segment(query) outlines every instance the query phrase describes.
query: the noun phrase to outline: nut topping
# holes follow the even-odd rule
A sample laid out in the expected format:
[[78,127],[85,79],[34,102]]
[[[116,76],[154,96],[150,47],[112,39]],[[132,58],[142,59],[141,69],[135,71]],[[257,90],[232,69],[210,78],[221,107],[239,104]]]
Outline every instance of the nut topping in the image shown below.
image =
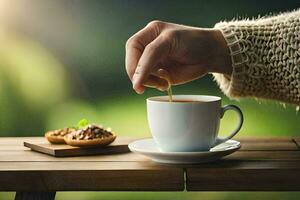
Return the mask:
[[100,126],[94,124],[90,124],[88,125],[82,129],[77,130],[72,132],[66,136],[68,139],[77,140],[90,140],[94,139],[99,138],[99,139],[111,136],[113,135],[111,128],[106,128],[108,129],[103,128],[100,124]]

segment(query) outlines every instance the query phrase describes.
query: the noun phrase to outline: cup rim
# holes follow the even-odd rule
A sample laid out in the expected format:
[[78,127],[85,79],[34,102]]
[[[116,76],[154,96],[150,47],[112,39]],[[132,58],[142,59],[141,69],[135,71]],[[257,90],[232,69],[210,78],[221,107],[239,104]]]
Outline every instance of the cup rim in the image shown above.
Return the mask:
[[[209,103],[221,101],[221,97],[217,96],[207,95],[172,95],[173,99],[177,100],[184,99],[184,100],[188,99],[195,100],[191,102],[171,102],[167,101],[169,98],[169,96],[165,95],[163,96],[155,96],[147,98],[147,102],[155,103],[174,104],[198,104]],[[162,101],[163,100],[165,101]]]

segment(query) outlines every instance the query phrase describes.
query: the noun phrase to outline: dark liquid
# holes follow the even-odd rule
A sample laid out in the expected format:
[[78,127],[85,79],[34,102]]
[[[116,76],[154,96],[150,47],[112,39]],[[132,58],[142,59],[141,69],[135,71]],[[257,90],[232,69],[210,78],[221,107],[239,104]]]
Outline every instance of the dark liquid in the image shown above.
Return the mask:
[[[172,102],[174,102],[178,103],[176,102],[181,103],[200,103],[205,101],[201,101],[189,100],[173,100]],[[169,100],[159,100],[165,102],[171,102]]]

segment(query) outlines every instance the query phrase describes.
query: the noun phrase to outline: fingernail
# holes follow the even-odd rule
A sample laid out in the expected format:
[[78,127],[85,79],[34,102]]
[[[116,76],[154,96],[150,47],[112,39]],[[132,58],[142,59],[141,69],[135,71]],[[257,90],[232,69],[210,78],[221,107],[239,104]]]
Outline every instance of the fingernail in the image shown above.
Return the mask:
[[135,93],[142,94],[144,93],[144,89],[140,87],[136,86],[138,85],[133,85],[133,89],[137,92]]
[[144,90],[140,90],[136,91],[138,94],[143,94],[144,92]]
[[132,86],[135,91],[139,94],[140,94],[139,88],[138,87],[136,83],[137,82],[136,79],[133,78],[132,81]]
[[136,80],[133,76],[132,81],[132,85],[134,86],[136,82]]

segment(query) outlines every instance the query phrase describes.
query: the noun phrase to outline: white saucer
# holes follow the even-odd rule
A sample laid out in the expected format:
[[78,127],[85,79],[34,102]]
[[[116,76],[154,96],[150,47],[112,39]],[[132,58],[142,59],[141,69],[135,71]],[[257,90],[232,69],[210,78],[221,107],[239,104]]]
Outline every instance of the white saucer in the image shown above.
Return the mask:
[[159,149],[153,139],[149,138],[150,139],[144,139],[135,141],[129,144],[128,146],[131,151],[144,155],[152,159],[153,161],[161,163],[178,164],[192,164],[209,162],[217,160],[238,150],[241,146],[240,142],[233,140],[229,140],[210,149],[210,151],[194,152],[164,152]]

